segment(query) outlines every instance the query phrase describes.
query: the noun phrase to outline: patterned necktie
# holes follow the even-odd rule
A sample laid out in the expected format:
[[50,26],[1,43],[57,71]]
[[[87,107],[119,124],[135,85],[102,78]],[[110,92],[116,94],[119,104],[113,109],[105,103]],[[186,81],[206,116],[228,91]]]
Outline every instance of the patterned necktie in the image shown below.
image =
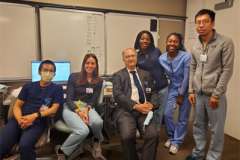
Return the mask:
[[144,94],[143,89],[138,78],[137,79],[136,71],[130,71],[130,72],[133,76],[134,83],[137,88],[139,96],[139,101],[140,103],[144,103],[145,102],[145,98]]

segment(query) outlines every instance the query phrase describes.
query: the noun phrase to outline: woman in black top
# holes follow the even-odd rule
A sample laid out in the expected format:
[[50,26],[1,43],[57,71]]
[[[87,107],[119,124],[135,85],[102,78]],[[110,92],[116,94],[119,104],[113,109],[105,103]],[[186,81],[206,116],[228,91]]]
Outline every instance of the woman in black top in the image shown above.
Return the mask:
[[154,80],[155,86],[158,91],[159,99],[158,97],[159,108],[154,113],[154,119],[155,121],[158,125],[159,128],[161,126],[164,108],[167,96],[167,90],[168,82],[166,77],[164,73],[164,69],[163,68],[158,61],[158,59],[161,54],[160,50],[159,49],[155,47],[154,42],[153,35],[148,31],[144,30],[140,32],[139,32],[136,38],[135,42],[134,47],[136,50],[138,55],[138,59],[137,66],[141,69],[148,71],[150,73]]
[[103,124],[103,120],[95,110],[94,108],[97,104],[100,94],[102,86],[103,80],[99,77],[98,70],[98,62],[97,57],[93,54],[86,54],[82,63],[82,67],[81,72],[76,73],[72,73],[69,78],[67,88],[67,98],[66,103],[64,106],[63,114],[63,118],[65,122],[73,131],[60,148],[60,152],[62,152],[67,156],[69,156],[89,134],[89,128],[92,132],[94,137],[94,142],[92,154],[94,158],[99,159],[106,159],[102,156],[100,142],[103,141],[102,130]]

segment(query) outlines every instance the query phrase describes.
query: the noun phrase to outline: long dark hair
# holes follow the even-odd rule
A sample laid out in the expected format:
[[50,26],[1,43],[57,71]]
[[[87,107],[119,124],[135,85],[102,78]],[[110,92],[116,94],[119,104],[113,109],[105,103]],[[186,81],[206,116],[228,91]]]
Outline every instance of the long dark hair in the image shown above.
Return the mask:
[[153,50],[151,49],[155,49],[154,41],[153,36],[154,35],[150,34],[152,33],[146,30],[142,30],[144,31],[139,32],[137,36],[135,41],[134,48],[137,50],[141,50],[140,45],[140,41],[141,37],[143,34],[147,34],[150,38],[150,43],[148,49]]
[[82,65],[80,74],[80,78],[79,83],[82,84],[87,83],[87,74],[85,68],[86,61],[90,58],[94,58],[96,63],[96,67],[94,71],[93,72],[92,78],[93,77],[92,83],[96,84],[97,83],[102,80],[101,79],[99,76],[99,69],[98,60],[95,54],[91,53],[88,54],[86,54],[82,62]]
[[178,50],[185,51],[186,51],[186,48],[185,48],[182,35],[179,33],[173,32],[171,33],[167,36],[166,41],[168,40],[170,36],[176,36],[179,40],[179,45]]

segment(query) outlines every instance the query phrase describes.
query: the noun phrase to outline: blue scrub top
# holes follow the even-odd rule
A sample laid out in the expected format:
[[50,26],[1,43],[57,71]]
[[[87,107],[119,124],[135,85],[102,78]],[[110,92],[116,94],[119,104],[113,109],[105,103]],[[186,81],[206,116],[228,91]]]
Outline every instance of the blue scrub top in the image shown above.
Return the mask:
[[48,106],[49,108],[53,103],[57,103],[61,105],[62,105],[64,101],[63,96],[63,91],[62,87],[56,84],[52,83],[45,87],[41,87],[39,81],[35,82],[32,82],[24,85],[18,97],[20,100],[24,101],[24,103],[22,107],[22,114],[25,115],[33,113],[38,112],[41,106],[44,105]]
[[176,57],[172,59],[169,58],[166,52],[159,57],[159,61],[165,70],[165,72],[167,75],[170,81],[169,89],[172,90],[176,90],[177,94],[182,95],[183,95],[188,92],[189,78],[190,64],[191,58],[191,54],[187,52],[182,51],[178,51],[178,53]]

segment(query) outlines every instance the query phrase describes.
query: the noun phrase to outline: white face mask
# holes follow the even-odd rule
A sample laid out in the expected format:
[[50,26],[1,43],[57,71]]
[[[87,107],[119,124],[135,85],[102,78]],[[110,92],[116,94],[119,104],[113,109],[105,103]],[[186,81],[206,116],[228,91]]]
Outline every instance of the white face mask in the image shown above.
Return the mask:
[[47,71],[47,72],[42,71],[41,74],[41,80],[45,82],[50,82],[53,78],[55,74],[55,73]]

